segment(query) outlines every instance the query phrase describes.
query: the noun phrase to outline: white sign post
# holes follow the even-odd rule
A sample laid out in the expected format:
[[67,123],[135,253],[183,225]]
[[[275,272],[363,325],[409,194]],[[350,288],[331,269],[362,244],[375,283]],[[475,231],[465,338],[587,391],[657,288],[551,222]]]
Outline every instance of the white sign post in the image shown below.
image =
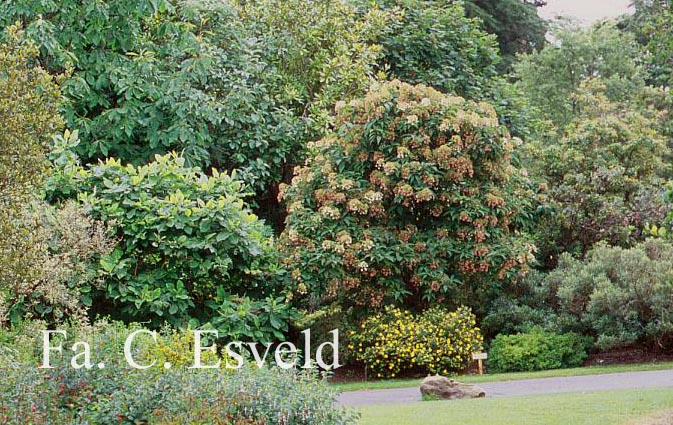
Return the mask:
[[473,353],[472,356],[473,360],[477,360],[478,362],[479,375],[483,375],[483,360],[487,360],[487,353],[481,352],[477,353]]

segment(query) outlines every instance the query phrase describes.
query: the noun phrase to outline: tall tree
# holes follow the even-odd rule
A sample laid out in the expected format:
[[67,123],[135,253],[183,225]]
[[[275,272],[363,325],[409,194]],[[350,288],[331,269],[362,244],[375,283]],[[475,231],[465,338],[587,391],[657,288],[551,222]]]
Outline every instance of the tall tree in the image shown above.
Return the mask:
[[306,140],[319,136],[327,125],[328,112],[336,100],[363,92],[374,72],[373,65],[380,51],[368,41],[377,33],[375,20],[357,15],[352,6],[342,2],[302,0],[293,1],[263,0],[242,2],[211,0],[68,0],[42,1],[7,0],[0,3],[0,26],[20,21],[41,49],[41,59],[51,71],[59,73],[71,64],[74,72],[62,91],[67,100],[63,109],[68,126],[79,130],[81,143],[77,151],[87,164],[111,156],[139,166],[151,161],[154,155],[178,150],[189,165],[239,171],[239,176],[254,189],[256,202],[266,218],[276,209],[276,186],[294,165],[302,161]]
[[630,17],[626,18],[624,24],[627,29],[633,32],[643,47],[647,66],[648,82],[655,85],[670,86],[673,82],[673,63],[671,59],[673,55],[673,3],[667,0],[634,0],[635,13]]
[[582,104],[577,97],[581,84],[589,78],[601,78],[606,86],[606,94],[609,100],[620,102],[634,98],[645,86],[644,71],[637,59],[640,49],[632,35],[621,31],[611,24],[601,24],[592,28],[562,27],[553,32],[557,42],[546,46],[543,50],[524,55],[519,63],[515,64],[513,74],[518,86],[533,105],[537,107],[562,130],[566,124],[582,113]]
[[533,52],[544,47],[545,43],[545,36],[548,30],[548,24],[537,14],[537,8],[545,5],[546,1],[536,0],[532,1],[526,0],[465,0],[465,6],[468,16],[476,17],[482,20],[486,31],[497,36],[501,55],[503,60],[500,66],[500,70],[508,70],[514,61],[516,54]]
[[42,60],[50,71],[58,72],[72,65],[72,76],[62,88],[66,100],[63,111],[69,127],[78,129],[82,142],[77,151],[86,163],[111,156],[137,164],[148,163],[156,154],[171,150],[180,151],[190,164],[223,168],[240,168],[251,184],[261,191],[272,181],[273,168],[296,148],[287,144],[297,133],[295,121],[290,113],[276,104],[268,86],[278,77],[260,58],[254,41],[246,41],[232,7],[222,2],[206,1],[198,3],[167,0],[84,0],[59,0],[51,2],[9,0],[0,4],[0,26],[19,21],[25,25],[27,34],[40,45]]
[[386,31],[374,40],[383,47],[383,56],[379,66],[390,76],[412,84],[420,83],[431,86],[445,93],[452,93],[471,98],[482,97],[482,92],[496,75],[499,58],[495,37],[486,33],[482,28],[480,20],[467,17],[462,3],[457,2],[410,0],[385,0],[377,2],[371,2],[367,0],[353,0],[361,10],[374,10],[379,9],[402,16],[390,23]]

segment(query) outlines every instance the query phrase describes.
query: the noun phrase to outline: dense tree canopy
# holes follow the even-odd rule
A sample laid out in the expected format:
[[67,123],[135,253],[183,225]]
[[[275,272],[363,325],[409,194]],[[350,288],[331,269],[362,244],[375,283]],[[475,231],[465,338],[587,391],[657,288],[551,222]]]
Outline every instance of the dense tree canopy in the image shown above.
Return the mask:
[[627,33],[620,32],[614,25],[607,23],[594,28],[560,27],[553,35],[558,40],[541,51],[524,55],[516,65],[514,75],[518,86],[535,106],[561,129],[574,118],[582,115],[581,105],[576,96],[582,83],[589,78],[600,78],[605,82],[608,99],[615,101],[626,101],[634,97],[645,85],[645,73],[637,58],[639,48],[633,37]]
[[298,123],[289,111],[278,105],[270,88],[279,77],[260,58],[260,46],[244,36],[234,8],[222,2],[117,1],[62,1],[32,4],[21,1],[5,1],[0,7],[0,23],[19,21],[27,25],[27,32],[40,44],[47,68],[57,71],[72,63],[73,73],[63,90],[67,100],[63,110],[68,125],[78,129],[83,142],[77,151],[86,162],[111,156],[138,164],[151,160],[154,154],[174,150],[180,151],[191,165],[238,168],[262,190],[277,177],[279,167],[296,148],[294,140],[300,132]]
[[673,65],[670,59],[673,52],[673,4],[666,0],[634,0],[635,14],[631,17],[626,19],[626,27],[635,34],[639,42],[643,45],[647,66],[649,82],[656,85],[670,85],[673,80]]
[[383,59],[380,67],[388,72],[389,76],[413,84],[422,83],[436,88],[446,93],[454,93],[475,97],[496,74],[496,66],[499,59],[496,38],[483,31],[479,20],[466,17],[463,4],[456,2],[408,0],[403,1],[389,0],[374,3],[363,0],[357,0],[361,8],[381,8],[388,11],[401,13],[401,18],[392,22],[376,40],[383,48]]
[[374,65],[379,58],[380,48],[370,43],[390,19],[375,10],[362,17],[346,2],[281,1],[263,0],[251,2],[160,0],[130,0],[29,2],[11,0],[0,4],[0,26],[19,21],[41,48],[43,61],[50,70],[58,73],[72,63],[74,73],[62,89],[66,98],[63,110],[68,126],[77,129],[82,141],[77,152],[87,164],[110,156],[138,165],[151,161],[155,154],[180,151],[189,165],[237,171],[254,191],[252,199],[262,214],[278,223],[283,219],[276,214],[276,187],[302,159],[306,142],[322,135],[328,125],[328,112],[337,100],[362,93],[374,75]]
[[657,119],[645,113],[631,109],[626,104],[608,101],[602,80],[592,80],[582,85],[574,101],[582,113],[567,126],[562,137],[531,144],[537,174],[542,175],[549,187],[549,193],[556,209],[555,217],[541,227],[547,238],[539,241],[543,253],[544,261],[553,264],[561,251],[584,255],[598,240],[621,246],[627,246],[646,237],[645,226],[662,222],[666,210],[663,197],[663,183],[671,168],[669,161],[670,151],[664,138],[656,131]]
[[503,68],[508,68],[515,59],[515,55],[521,53],[530,53],[544,47],[546,33],[548,29],[547,25],[537,13],[537,7],[544,5],[546,1],[536,0],[532,1],[526,0],[467,0],[464,5],[469,16],[481,19],[485,28],[489,33],[497,35],[500,52],[503,58]]

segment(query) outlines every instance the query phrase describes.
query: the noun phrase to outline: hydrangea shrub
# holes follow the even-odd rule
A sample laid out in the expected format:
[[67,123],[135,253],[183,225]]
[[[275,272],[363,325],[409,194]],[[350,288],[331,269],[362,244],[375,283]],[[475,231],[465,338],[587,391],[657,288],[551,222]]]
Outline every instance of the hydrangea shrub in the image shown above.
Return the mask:
[[281,188],[281,198],[286,202],[288,214],[285,230],[280,239],[297,292],[311,294],[309,304],[316,307],[337,301],[342,306],[368,310],[392,302],[416,307],[449,300],[455,305],[469,301],[475,306],[493,290],[521,274],[531,260],[534,248],[520,232],[530,218],[535,195],[524,172],[513,165],[512,154],[518,144],[499,123],[492,106],[443,94],[431,88],[393,81],[374,85],[365,98],[337,104],[333,133],[310,146],[311,153],[303,166],[297,167],[291,184]]

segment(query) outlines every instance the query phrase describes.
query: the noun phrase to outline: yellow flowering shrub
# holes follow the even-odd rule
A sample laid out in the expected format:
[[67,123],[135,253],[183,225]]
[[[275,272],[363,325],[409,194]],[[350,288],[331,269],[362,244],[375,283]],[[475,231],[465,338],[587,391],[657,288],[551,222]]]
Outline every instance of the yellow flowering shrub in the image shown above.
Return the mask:
[[472,311],[466,307],[461,307],[451,313],[439,307],[434,307],[420,314],[416,314],[393,307],[387,307],[384,312],[368,318],[361,323],[358,329],[350,332],[348,348],[356,359],[364,363],[371,372],[372,376],[379,378],[392,378],[403,372],[414,371],[435,374],[447,374],[459,371],[467,366],[473,353],[482,350],[483,339]]

